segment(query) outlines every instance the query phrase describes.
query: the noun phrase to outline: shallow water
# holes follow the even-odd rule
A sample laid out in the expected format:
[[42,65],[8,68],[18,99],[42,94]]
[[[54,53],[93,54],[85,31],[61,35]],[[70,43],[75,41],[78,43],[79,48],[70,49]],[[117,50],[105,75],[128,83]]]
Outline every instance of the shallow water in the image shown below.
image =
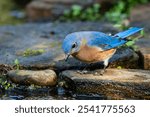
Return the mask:
[[38,88],[36,89],[16,88],[9,90],[5,91],[2,95],[1,93],[0,99],[3,100],[101,100],[105,99],[105,97],[101,95],[97,94],[91,94],[93,93],[87,94],[81,94],[77,92],[68,91],[59,87],[60,88],[56,87],[58,88]]

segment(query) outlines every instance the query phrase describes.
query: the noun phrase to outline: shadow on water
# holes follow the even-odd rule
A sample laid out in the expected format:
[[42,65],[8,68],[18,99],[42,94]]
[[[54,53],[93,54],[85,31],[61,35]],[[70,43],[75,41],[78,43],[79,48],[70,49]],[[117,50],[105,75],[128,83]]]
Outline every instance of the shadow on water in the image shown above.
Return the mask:
[[58,86],[54,88],[52,87],[48,87],[32,89],[28,89],[30,88],[26,86],[17,86],[17,87],[7,90],[3,90],[3,92],[0,88],[0,99],[5,100],[101,100],[106,99],[103,95],[97,94],[87,93],[89,94],[83,94],[73,91],[69,90],[64,87]]

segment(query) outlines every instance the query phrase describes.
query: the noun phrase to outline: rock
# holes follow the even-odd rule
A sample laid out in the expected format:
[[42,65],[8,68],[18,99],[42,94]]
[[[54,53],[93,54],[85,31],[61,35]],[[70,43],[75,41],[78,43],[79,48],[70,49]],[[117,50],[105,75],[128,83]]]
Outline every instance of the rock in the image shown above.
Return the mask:
[[20,84],[28,85],[33,84],[43,86],[52,86],[56,85],[57,79],[56,73],[52,70],[35,71],[28,70],[13,70],[9,71],[7,75],[10,80],[15,83]]
[[140,68],[139,63],[139,58],[138,54],[133,51],[132,49],[126,48],[121,48],[117,49],[117,51],[114,55],[110,60],[110,63],[109,68],[118,68],[116,67],[126,68],[135,69]]
[[137,45],[139,49],[141,62],[143,68],[145,69],[149,69],[150,71],[150,45],[149,47],[150,43],[150,39],[142,39],[138,41],[137,44]]
[[129,69],[107,69],[103,76],[99,75],[94,75],[91,73],[85,74],[81,74],[76,71],[71,70],[63,71],[61,75],[62,79],[69,79],[73,80],[75,84],[77,89],[77,93],[79,92],[84,94],[85,93],[94,93],[98,94],[99,93],[107,97],[107,99],[150,99],[150,71],[148,70]]
[[12,70],[13,68],[14,67],[4,64],[0,64],[0,75],[6,75],[8,71]]

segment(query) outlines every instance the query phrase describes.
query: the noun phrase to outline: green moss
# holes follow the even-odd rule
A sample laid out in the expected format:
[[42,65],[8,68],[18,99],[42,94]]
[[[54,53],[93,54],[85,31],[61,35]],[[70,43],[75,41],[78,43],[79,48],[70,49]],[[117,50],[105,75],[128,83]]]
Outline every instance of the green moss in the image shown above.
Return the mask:
[[63,42],[59,42],[55,41],[51,43],[50,42],[50,46],[51,48],[58,47],[60,48],[62,43]]
[[65,21],[67,20],[68,21],[82,20],[83,21],[96,21],[101,19],[100,10],[100,5],[96,3],[96,4],[93,5],[84,9],[85,8],[81,8],[83,7],[79,5],[73,5],[71,9],[69,10],[65,10],[63,15],[60,19],[60,20]]
[[143,30],[141,30],[140,35],[143,36],[145,35],[145,31]]
[[117,66],[117,69],[122,69],[122,66]]
[[17,70],[19,70],[20,66],[19,60],[17,59],[15,59],[14,64],[15,65]]
[[7,83],[7,79],[6,76],[2,75],[0,75],[0,83],[2,86],[3,87],[7,90],[7,89],[12,87],[12,86],[8,81]]
[[39,55],[44,53],[46,51],[44,49],[40,49],[34,50],[30,49],[27,49],[23,52],[23,56],[26,57]]

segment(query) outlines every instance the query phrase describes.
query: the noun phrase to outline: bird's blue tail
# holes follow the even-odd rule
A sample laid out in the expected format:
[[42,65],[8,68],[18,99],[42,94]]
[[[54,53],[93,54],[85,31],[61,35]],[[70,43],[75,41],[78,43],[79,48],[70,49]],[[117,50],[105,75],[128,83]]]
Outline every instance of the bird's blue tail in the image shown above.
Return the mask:
[[123,39],[128,37],[144,29],[142,28],[134,27],[132,28],[131,28],[125,31],[121,32],[118,33],[114,35],[114,37],[118,37]]

